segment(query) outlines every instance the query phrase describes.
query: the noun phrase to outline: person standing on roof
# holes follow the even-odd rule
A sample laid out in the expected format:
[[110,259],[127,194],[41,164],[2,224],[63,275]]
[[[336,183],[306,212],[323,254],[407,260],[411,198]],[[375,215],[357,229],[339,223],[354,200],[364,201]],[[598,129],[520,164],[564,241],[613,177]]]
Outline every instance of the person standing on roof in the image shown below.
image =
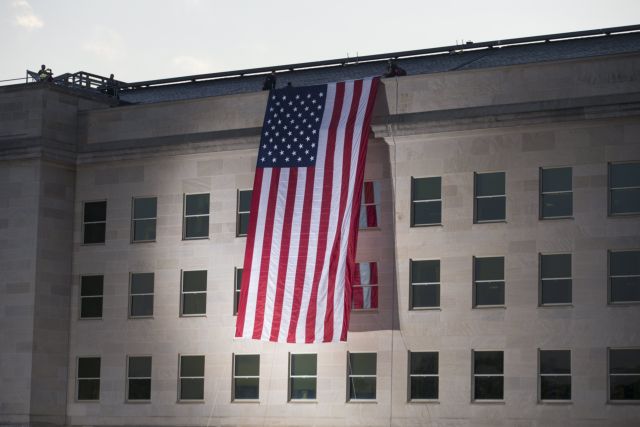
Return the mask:
[[45,81],[49,82],[52,81],[52,71],[50,68],[46,68],[46,65],[42,64],[41,67],[40,71],[38,73],[39,81]]
[[407,74],[405,70],[399,66],[397,64],[395,59],[389,59],[387,63],[387,72],[382,76],[385,77],[393,77],[406,76]]

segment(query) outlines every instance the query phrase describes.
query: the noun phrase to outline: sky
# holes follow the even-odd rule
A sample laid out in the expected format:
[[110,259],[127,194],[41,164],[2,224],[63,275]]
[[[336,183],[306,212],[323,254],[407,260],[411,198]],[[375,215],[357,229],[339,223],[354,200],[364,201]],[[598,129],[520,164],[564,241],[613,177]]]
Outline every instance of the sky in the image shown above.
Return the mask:
[[237,0],[233,1],[177,0],[0,0],[0,80],[24,77],[26,69],[36,70],[44,63],[57,75],[67,72],[85,71],[106,76],[113,72],[118,80],[130,82],[187,75],[426,48],[450,45],[471,40],[475,42],[627,25],[640,24],[640,0],[487,0],[479,1],[385,0],[325,0],[312,2],[304,0]]

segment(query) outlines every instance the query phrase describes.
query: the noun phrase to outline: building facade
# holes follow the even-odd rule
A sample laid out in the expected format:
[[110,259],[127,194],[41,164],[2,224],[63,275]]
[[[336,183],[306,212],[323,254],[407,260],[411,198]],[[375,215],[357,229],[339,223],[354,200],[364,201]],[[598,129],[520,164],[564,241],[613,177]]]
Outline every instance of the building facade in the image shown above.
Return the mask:
[[[412,68],[443,61],[438,56],[398,61],[410,75],[383,79],[377,100],[367,158],[357,257],[360,272],[347,343],[282,344],[234,339],[237,284],[244,257],[244,228],[267,92],[232,89],[252,77],[236,79],[214,96],[197,83],[122,92],[120,100],[97,92],[37,83],[0,88],[0,380],[0,425],[177,425],[566,426],[631,426],[640,424],[640,34],[632,33],[501,49],[513,59],[481,66],[412,73]],[[283,78],[318,83],[320,70],[283,73]],[[464,63],[487,60],[472,50],[448,55]],[[575,52],[574,57],[551,57],[547,49]]]

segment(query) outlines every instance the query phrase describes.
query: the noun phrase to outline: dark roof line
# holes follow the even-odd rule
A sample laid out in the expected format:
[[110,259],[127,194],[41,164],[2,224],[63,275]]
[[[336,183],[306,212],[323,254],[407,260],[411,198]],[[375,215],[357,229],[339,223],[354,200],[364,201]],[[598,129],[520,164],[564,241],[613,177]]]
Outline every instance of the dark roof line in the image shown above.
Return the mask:
[[273,72],[337,66],[389,59],[393,59],[441,54],[465,51],[496,48],[516,45],[601,36],[607,36],[614,34],[640,32],[640,24],[599,29],[524,37],[475,43],[468,43],[460,45],[452,45],[440,47],[363,56],[359,57],[351,57],[265,67],[211,73],[126,83],[120,86],[120,90],[132,90],[150,87],[219,79],[224,78],[263,74]]

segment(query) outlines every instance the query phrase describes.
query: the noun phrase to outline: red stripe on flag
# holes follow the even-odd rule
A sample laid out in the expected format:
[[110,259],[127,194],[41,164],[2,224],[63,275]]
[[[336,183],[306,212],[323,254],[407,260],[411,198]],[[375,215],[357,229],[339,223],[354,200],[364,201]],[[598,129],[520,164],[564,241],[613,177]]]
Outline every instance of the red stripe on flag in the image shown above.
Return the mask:
[[367,181],[365,182],[364,183],[364,202],[368,204],[370,203],[374,203],[375,201],[374,184],[372,181]]

